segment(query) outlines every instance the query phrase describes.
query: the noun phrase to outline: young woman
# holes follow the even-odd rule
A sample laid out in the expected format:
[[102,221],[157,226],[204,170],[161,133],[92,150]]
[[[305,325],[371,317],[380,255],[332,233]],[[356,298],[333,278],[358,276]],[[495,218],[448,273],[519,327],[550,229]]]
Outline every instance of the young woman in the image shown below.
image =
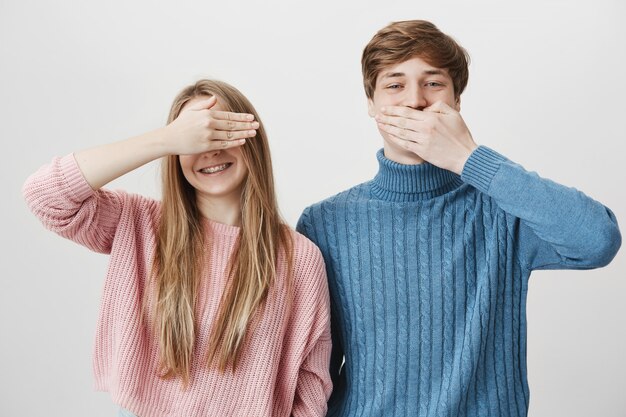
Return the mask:
[[[174,100],[166,127],[129,139],[54,159],[29,178],[22,189],[31,209],[47,228],[95,251],[110,254],[96,338],[94,360],[96,388],[109,391],[114,401],[122,406],[120,415],[155,416],[324,416],[331,389],[328,367],[331,348],[328,293],[324,265],[319,250],[308,240],[287,227],[278,214],[268,142],[263,126],[253,106],[237,89],[223,82],[202,80],[184,89]],[[161,156],[163,175],[162,202],[124,192],[101,189],[106,183]]]

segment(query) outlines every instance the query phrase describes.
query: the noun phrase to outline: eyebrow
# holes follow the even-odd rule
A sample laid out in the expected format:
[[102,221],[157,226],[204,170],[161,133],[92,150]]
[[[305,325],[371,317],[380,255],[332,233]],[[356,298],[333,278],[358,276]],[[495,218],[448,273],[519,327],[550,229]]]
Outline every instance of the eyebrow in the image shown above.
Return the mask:
[[[383,79],[391,78],[404,77],[406,76],[406,74],[402,72],[391,72],[383,75],[382,78]],[[445,75],[445,71],[438,69],[432,69],[430,70],[426,70],[421,74],[430,75]]]

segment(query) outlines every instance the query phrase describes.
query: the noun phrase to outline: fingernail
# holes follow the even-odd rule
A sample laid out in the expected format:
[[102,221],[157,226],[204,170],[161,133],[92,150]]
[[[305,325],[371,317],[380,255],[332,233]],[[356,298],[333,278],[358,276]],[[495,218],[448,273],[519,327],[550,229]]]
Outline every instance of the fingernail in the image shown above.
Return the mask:
[[259,127],[259,123],[257,122],[253,122],[252,124],[252,128],[257,129]]
[[248,133],[252,137],[256,136],[256,131],[254,130],[249,130]]
[[246,119],[249,120],[254,120],[254,116],[250,114],[246,116]]

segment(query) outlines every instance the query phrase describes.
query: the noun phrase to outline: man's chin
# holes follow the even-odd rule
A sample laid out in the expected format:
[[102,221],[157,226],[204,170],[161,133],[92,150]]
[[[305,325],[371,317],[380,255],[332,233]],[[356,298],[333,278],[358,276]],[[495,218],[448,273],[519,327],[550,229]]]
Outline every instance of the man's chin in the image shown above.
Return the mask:
[[401,147],[392,142],[383,136],[384,142],[384,154],[386,158],[395,162],[405,165],[413,165],[423,163],[425,162],[421,157],[416,154]]

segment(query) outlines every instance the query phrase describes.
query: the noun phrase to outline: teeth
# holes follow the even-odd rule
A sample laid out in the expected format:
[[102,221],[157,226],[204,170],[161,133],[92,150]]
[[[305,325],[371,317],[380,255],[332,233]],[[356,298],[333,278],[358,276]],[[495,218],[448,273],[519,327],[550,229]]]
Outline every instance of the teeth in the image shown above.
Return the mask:
[[212,167],[204,168],[200,170],[201,173],[205,173],[209,174],[218,172],[222,171],[227,168],[230,164],[231,163],[226,163],[221,165]]

